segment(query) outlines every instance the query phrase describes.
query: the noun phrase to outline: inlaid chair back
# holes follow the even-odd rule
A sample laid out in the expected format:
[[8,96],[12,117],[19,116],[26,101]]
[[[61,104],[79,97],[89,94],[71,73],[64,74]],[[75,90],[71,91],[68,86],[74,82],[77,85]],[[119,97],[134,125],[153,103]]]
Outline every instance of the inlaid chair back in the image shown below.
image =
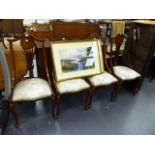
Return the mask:
[[21,45],[24,51],[26,58],[27,67],[30,72],[30,76],[34,76],[32,75],[33,73],[33,66],[34,68],[33,64],[33,60],[35,55],[36,50],[35,45],[34,39],[30,36],[29,35],[22,37],[20,41],[20,45]]
[[[14,80],[13,81],[13,85],[15,85],[16,84],[18,79],[17,78],[16,74],[17,72],[17,67],[16,63],[15,52],[22,52],[22,53],[25,58],[25,62],[24,60],[23,64],[24,62],[27,69],[28,72],[29,70],[29,77],[34,77],[33,72],[33,66],[34,68],[33,60],[35,53],[35,45],[34,40],[33,42],[32,40],[32,38],[27,37],[29,36],[20,36],[20,37],[12,39],[8,39],[7,41],[9,42],[9,49],[11,53],[12,57],[11,55],[12,61],[12,75]],[[27,41],[27,42],[24,41],[24,37]],[[31,40],[31,41],[29,41],[29,39]],[[22,45],[21,43],[22,40]],[[32,41],[32,42],[32,43],[30,42]]]
[[[124,41],[124,35],[120,35],[120,34],[116,36],[116,38],[114,38],[114,43],[115,43],[116,49],[114,53],[114,65],[117,65],[118,64],[118,60],[119,60],[120,49],[122,44],[123,44],[123,41]],[[112,51],[112,45],[110,46]],[[113,56],[111,55],[111,56]],[[112,58],[112,57],[111,58]]]

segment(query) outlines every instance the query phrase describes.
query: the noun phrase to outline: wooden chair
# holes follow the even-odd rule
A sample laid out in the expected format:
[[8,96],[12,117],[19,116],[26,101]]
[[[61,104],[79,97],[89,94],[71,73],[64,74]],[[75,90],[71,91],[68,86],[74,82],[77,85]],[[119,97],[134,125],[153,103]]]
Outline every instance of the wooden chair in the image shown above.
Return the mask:
[[[103,40],[102,51],[103,59],[102,57],[104,64],[104,72],[100,74],[91,76],[92,77],[88,77],[87,80],[90,84],[92,88],[92,93],[90,101],[91,99],[92,101],[92,98],[94,94],[96,88],[98,87],[102,87],[112,85],[114,85],[113,92],[112,90],[111,100],[113,101],[115,100],[114,96],[115,98],[115,93],[118,86],[118,82],[117,78],[112,75],[111,72],[111,71],[107,62],[106,55],[106,51],[105,40]],[[99,35],[94,33],[95,34],[93,34],[88,37],[89,39],[92,38],[96,39],[99,38]],[[91,106],[91,101],[90,103],[87,108],[89,109]]]
[[[60,98],[63,94],[67,94],[76,93],[82,91],[87,90],[87,94],[86,101],[84,105],[85,110],[89,109],[87,108],[91,101],[90,102],[91,93],[92,95],[91,90],[91,88],[89,84],[89,83],[86,82],[83,78],[79,78],[68,80],[67,80],[60,82],[56,82],[56,80],[54,74],[55,74],[53,64],[51,64],[52,66],[52,71],[51,78],[53,85],[55,89],[57,100],[56,98],[57,104],[57,108],[54,113],[54,117],[57,118],[59,118],[60,112]],[[54,38],[53,41],[68,40],[73,40],[74,38],[64,35],[61,35],[61,36]]]
[[[14,87],[12,90],[10,98],[10,111],[13,115],[15,119],[15,127],[18,127],[19,125],[18,115],[17,114],[15,110],[15,103],[21,102],[34,101],[42,99],[49,97],[53,100],[52,105],[53,105],[56,103],[54,93],[55,92],[51,89],[49,77],[48,79],[48,83],[46,80],[39,78],[27,78],[29,79],[22,80],[19,82],[18,82],[15,80]],[[22,47],[25,52],[25,56],[28,53],[36,53],[34,52],[36,48],[36,47],[34,39],[30,36],[23,36],[20,41],[20,43]],[[13,63],[14,64],[13,69],[14,74],[14,79],[17,79],[16,78],[16,68],[14,54],[14,50],[11,50]],[[45,64],[46,74],[48,78],[49,76],[46,58],[46,52],[42,52],[44,53],[44,57],[43,57]],[[44,51],[45,51],[44,42],[44,40],[37,40],[41,42],[42,42],[43,50]],[[13,47],[13,42],[10,42],[12,47]],[[27,62],[26,60],[25,64]]]
[[[133,92],[134,96],[138,91],[139,87],[137,86],[140,84],[141,80],[141,75],[139,73],[132,69],[132,66],[130,58],[129,47],[130,45],[127,39],[126,45],[121,57],[119,56],[121,48],[121,46],[124,40],[124,35],[118,34],[113,40],[115,43],[116,49],[114,52],[112,49],[112,44],[110,45],[110,49],[109,53],[113,52],[113,53],[108,55],[110,55],[110,63],[113,75],[117,77],[119,80],[117,90],[114,98],[116,98],[120,89],[121,85],[123,81],[135,81],[134,86],[135,86]],[[120,60],[121,58],[122,60],[122,61]]]

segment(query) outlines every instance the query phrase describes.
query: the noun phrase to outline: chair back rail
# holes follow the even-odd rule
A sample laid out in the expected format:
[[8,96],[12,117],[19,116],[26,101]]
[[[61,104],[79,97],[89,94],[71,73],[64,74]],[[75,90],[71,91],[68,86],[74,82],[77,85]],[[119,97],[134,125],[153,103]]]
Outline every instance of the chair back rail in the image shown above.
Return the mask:
[[[42,45],[42,49],[41,47],[42,51],[41,51],[43,54],[43,62],[46,75],[46,78],[47,80],[52,86],[54,93],[56,92],[55,87],[53,75],[54,73],[53,72],[53,68],[52,66],[52,71],[49,70],[49,65],[47,58],[47,52],[45,46],[45,42],[46,40],[42,38],[37,37],[33,35],[28,36],[30,37],[34,40],[36,49],[37,49],[37,47],[36,42],[40,42]],[[50,65],[53,65],[52,62]]]
[[[103,58],[101,59],[105,60],[102,62],[104,62],[104,66],[107,71],[110,72],[111,72],[111,71],[106,58],[106,49],[105,40],[107,39],[103,38],[102,41],[102,54]],[[92,33],[88,38],[85,39],[100,39],[100,35],[96,33]]]
[[31,71],[33,68],[33,60],[36,53],[35,47],[35,43],[32,37],[27,36],[23,36],[20,41],[20,45],[21,45],[24,51],[26,58],[26,62],[28,70]]
[[[130,42],[128,37],[126,41],[125,42],[126,37],[122,34],[118,34],[114,39],[113,37],[110,43],[110,52],[109,50],[108,54],[110,57],[110,65],[112,69],[114,65],[115,66],[119,64],[120,56],[120,52],[122,56],[121,57],[121,64],[122,62],[124,66],[125,65],[131,68],[132,68],[130,57]],[[123,43],[125,43],[123,52],[121,52],[121,47]],[[116,48],[115,47],[115,51],[113,48],[114,44]]]

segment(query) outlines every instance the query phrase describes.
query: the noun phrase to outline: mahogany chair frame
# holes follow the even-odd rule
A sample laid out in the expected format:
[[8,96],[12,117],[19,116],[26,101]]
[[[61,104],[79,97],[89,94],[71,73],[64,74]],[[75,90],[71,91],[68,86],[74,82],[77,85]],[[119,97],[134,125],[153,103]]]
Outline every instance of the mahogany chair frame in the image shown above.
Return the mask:
[[[32,52],[32,47],[35,51],[36,49],[36,45],[34,40],[38,41],[42,43],[43,55],[44,62],[45,68],[47,78],[49,85],[51,82],[49,77],[49,73],[48,68],[46,55],[44,42],[46,41],[42,39],[43,40],[36,38],[32,38],[34,37],[27,35],[29,36],[24,36],[20,37],[21,41],[21,45],[24,49],[24,52],[26,49],[26,51],[31,53],[33,54],[36,52]],[[10,45],[10,48],[12,57],[13,71],[12,69],[13,75],[12,73],[14,81],[13,86],[14,87],[18,82],[17,80],[16,82],[16,69],[14,53],[13,47],[13,43],[15,40],[19,40],[19,38],[17,38],[17,39],[9,41]],[[18,128],[19,126],[19,121],[18,116],[15,110],[15,106],[13,100],[13,89],[14,89],[13,87],[11,93],[10,98],[10,111],[15,119],[15,127]],[[53,91],[53,94],[51,96],[52,103],[52,107],[55,107],[56,100],[55,95],[55,94]],[[23,38],[24,40],[29,39],[29,40],[31,43],[30,47],[25,44],[24,43]],[[36,100],[31,100],[34,101],[40,100],[38,99]],[[25,55],[26,57],[26,53],[25,51]],[[52,110],[55,109],[53,108],[52,108]],[[39,98],[42,99],[44,98]],[[52,112],[53,115],[53,111]]]
[[[92,85],[88,78],[86,78],[86,81],[90,84],[91,88],[91,96],[90,100],[89,104],[90,103],[87,108],[90,109],[91,107],[92,99],[93,95],[94,97],[95,89],[101,87],[106,87],[110,85],[113,85],[113,87],[110,100],[113,101],[117,100],[116,99],[116,93],[119,86],[119,82],[112,83],[112,84],[97,86],[96,87]],[[105,72],[106,71],[112,75],[112,71],[108,64],[106,57],[106,52],[105,37],[102,41],[102,53],[104,65]],[[93,33],[86,39],[100,39],[100,37],[97,33]]]
[[[53,115],[55,119],[58,119],[60,115],[60,99],[61,95],[66,94],[78,93],[76,92],[62,93],[64,94],[59,93],[57,86],[57,81],[56,83],[55,76],[54,65],[53,63],[49,64],[52,66],[49,68],[52,68],[50,75],[52,85],[56,95],[56,102],[57,102],[55,107],[54,110]],[[84,108],[86,110],[88,110],[88,108],[91,103],[90,104],[91,100],[92,91],[90,83],[88,82],[87,81],[85,78],[79,78],[82,79],[88,83],[89,84],[89,88],[87,92],[87,96],[85,101]],[[60,35],[60,36],[53,38],[52,41],[70,40],[78,40],[80,39],[70,37],[69,35]],[[82,91],[86,91],[84,90],[79,90]]]
[[[120,48],[122,44],[125,37],[123,34],[119,34],[114,38],[112,38],[113,41],[116,45],[116,49],[115,53],[114,50],[113,52],[112,50],[112,43],[110,47],[110,52],[111,52],[112,51],[112,52],[112,53],[111,55],[108,51],[107,53],[109,54],[110,58],[110,67],[112,71],[112,74],[119,80],[118,83],[114,97],[115,98],[117,97],[121,87],[123,81],[124,83],[125,81],[122,80],[114,74],[114,72],[113,67],[117,65],[118,65],[119,56],[120,52]],[[126,66],[130,68],[131,69],[133,69],[133,66],[131,62],[130,55],[130,47],[131,43],[130,43],[129,39],[127,39],[125,48],[124,49],[122,56],[121,56],[124,60],[125,65],[121,65],[124,66]],[[128,81],[135,81],[135,85],[134,89],[132,93],[134,94],[132,95],[136,95],[138,92],[140,87],[139,86],[141,82],[141,77],[138,78],[129,80],[126,80],[126,82]]]

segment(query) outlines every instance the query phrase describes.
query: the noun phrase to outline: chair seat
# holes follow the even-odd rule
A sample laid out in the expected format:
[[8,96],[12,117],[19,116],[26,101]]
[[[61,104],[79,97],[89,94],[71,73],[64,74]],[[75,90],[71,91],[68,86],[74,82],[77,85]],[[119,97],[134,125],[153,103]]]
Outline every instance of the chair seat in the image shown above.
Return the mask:
[[51,96],[53,93],[50,87],[50,86],[46,80],[38,78],[29,78],[31,79],[27,79],[19,82],[15,87],[13,93],[13,100],[14,102],[23,101],[29,101],[36,100],[47,97]]
[[125,80],[132,80],[137,78],[141,76],[140,74],[132,69],[129,68],[125,66],[115,66],[113,67],[114,73],[119,79],[120,79],[124,81]]
[[104,72],[104,73],[87,78],[89,79],[89,80],[93,86],[103,86],[106,85],[104,86],[109,85],[118,81],[116,78],[109,73],[108,72]]
[[89,85],[85,80],[81,79],[72,79],[74,80],[69,80],[57,83],[57,88],[60,94],[67,93],[77,92],[82,90],[90,88],[89,87]]

